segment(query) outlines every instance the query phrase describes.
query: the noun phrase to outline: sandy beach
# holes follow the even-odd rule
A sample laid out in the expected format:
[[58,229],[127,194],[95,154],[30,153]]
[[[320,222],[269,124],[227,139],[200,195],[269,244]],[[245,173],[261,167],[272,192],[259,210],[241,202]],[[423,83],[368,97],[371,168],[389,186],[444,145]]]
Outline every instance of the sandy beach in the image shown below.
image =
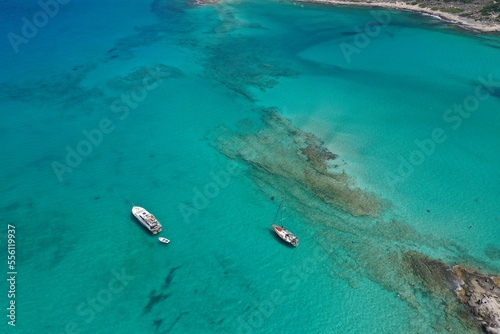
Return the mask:
[[500,32],[500,24],[496,24],[491,22],[483,22],[463,17],[456,14],[448,13],[424,7],[420,7],[419,5],[414,5],[402,2],[379,2],[357,1],[329,0],[299,0],[299,2],[318,3],[336,5],[371,7],[378,7],[409,11],[432,15],[442,20],[456,24],[466,29],[481,32]]

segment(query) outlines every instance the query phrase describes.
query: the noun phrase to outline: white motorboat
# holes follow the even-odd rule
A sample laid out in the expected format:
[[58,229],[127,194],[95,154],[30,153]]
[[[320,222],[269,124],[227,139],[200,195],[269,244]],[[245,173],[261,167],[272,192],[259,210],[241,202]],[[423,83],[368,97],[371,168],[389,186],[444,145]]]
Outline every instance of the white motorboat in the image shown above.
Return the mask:
[[170,240],[166,238],[162,237],[160,237],[158,238],[160,242],[167,244],[170,243]]
[[142,207],[134,206],[132,209],[132,214],[138,219],[140,223],[148,229],[151,233],[155,235],[160,232],[162,231],[162,226],[155,216]]

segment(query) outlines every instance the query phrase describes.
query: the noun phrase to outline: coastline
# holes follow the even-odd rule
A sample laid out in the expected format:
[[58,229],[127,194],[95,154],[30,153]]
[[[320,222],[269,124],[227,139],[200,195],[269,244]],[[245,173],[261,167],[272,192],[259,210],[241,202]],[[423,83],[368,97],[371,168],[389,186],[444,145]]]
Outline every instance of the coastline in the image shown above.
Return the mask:
[[456,14],[448,13],[428,8],[401,2],[386,2],[388,1],[381,2],[332,0],[297,0],[297,2],[347,6],[366,7],[377,7],[393,9],[404,11],[408,11],[415,12],[426,15],[430,15],[447,22],[452,23],[465,29],[485,33],[491,33],[500,32],[500,24],[489,22],[483,22],[463,17]]
[[469,271],[464,267],[456,266],[452,268],[454,274],[458,280],[458,286],[456,293],[458,300],[469,309],[473,318],[483,329],[487,333],[497,334],[500,333],[500,276],[484,274],[473,271]]

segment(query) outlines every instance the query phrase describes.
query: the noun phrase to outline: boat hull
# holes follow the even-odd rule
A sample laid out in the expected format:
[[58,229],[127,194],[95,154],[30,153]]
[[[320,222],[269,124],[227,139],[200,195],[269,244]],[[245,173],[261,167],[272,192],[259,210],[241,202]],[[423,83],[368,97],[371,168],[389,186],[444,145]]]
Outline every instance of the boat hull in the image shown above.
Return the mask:
[[159,241],[163,243],[168,244],[170,243],[170,240],[166,238],[162,237],[159,237]]
[[295,247],[298,246],[299,242],[299,238],[294,235],[289,231],[286,228],[278,226],[279,225],[272,224],[272,226],[277,235],[284,241],[289,244]]

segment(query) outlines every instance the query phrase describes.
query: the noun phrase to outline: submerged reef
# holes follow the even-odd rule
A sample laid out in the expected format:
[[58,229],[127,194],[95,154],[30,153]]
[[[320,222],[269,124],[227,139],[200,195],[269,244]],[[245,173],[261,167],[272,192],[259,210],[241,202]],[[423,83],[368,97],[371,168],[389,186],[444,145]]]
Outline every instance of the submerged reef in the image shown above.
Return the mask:
[[[485,333],[500,334],[500,276],[484,274],[474,271],[469,271],[466,267],[458,265],[451,267],[443,261],[435,259],[417,252],[411,251],[404,255],[405,262],[409,270],[405,271],[406,275],[410,275],[415,284],[416,288],[437,298],[445,297],[443,300],[447,314],[451,315],[455,314],[459,316],[461,321],[470,327],[479,326]],[[448,326],[448,330],[453,328]]]
[[404,299],[416,295],[426,295],[432,306],[437,312],[437,317],[433,321],[433,329],[437,332],[444,330],[464,332],[463,327],[468,331],[481,332],[481,328],[474,320],[456,297],[455,289],[458,285],[459,279],[455,274],[451,266],[445,262],[415,251],[408,251],[403,256],[403,266],[402,277],[412,282],[412,294],[403,294],[399,296]]
[[281,116],[274,109],[265,109],[263,119],[264,127],[256,134],[238,134],[226,128],[218,128],[216,136],[213,140],[213,145],[229,158],[241,160],[261,171],[265,171],[267,174],[286,179],[291,183],[297,183],[307,187],[311,192],[325,203],[333,205],[355,216],[376,216],[383,209],[383,202],[373,194],[363,191],[355,186],[348,176],[342,171],[334,171],[339,168],[330,162],[337,160],[337,156],[324,147],[322,141],[312,134],[301,131]]
[[[328,260],[321,264],[334,277],[344,279],[354,288],[359,287],[359,281],[367,279],[394,293],[394,297],[408,304],[415,312],[415,316],[409,319],[408,327],[400,332],[417,333],[429,333],[429,322],[435,332],[452,331],[456,333],[481,333],[485,328],[474,315],[476,311],[467,308],[454,290],[459,286],[460,279],[451,267],[458,263],[473,263],[488,269],[488,265],[468,255],[467,249],[455,242],[430,234],[421,233],[410,224],[395,219],[385,218],[389,204],[375,194],[359,188],[345,170],[348,166],[341,158],[325,147],[321,139],[294,126],[290,121],[279,115],[276,109],[260,109],[261,117],[258,121],[243,121],[234,129],[222,126],[211,132],[208,139],[212,146],[229,158],[238,161],[262,192],[271,198],[286,197],[291,209],[304,219],[303,223],[314,226],[314,234],[310,236],[324,250]],[[438,254],[444,258],[438,260],[426,254],[422,250]],[[494,303],[488,299],[488,305]]]
[[166,65],[161,63],[150,66],[146,66],[135,69],[134,71],[124,76],[117,76],[111,79],[107,82],[107,86],[117,91],[122,92],[132,91],[133,90],[146,85],[151,85],[153,88],[155,84],[161,83],[164,80],[179,78],[184,75],[182,71],[176,67]]

